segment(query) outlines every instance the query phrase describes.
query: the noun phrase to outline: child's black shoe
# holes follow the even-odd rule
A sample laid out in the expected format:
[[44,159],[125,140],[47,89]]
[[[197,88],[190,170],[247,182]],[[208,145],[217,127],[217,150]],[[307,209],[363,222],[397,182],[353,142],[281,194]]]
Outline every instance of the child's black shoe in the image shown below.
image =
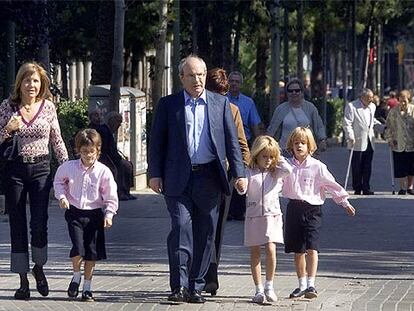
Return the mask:
[[69,297],[74,298],[78,296],[79,290],[79,285],[81,284],[71,281],[68,288],[67,293]]

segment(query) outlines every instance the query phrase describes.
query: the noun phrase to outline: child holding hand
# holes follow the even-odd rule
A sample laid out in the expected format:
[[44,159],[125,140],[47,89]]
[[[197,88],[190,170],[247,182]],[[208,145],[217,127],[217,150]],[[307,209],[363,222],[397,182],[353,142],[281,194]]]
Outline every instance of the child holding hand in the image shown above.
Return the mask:
[[[259,136],[254,142],[252,146],[250,163],[246,172],[247,180],[247,190],[243,191],[236,186],[240,194],[247,193],[244,244],[250,247],[251,271],[256,290],[252,301],[256,303],[272,302],[277,301],[277,297],[274,291],[273,282],[276,265],[276,243],[283,243],[283,219],[279,201],[278,195],[282,188],[282,178],[290,174],[292,170],[290,166],[285,159],[281,156],[279,147],[276,141],[270,136]],[[261,246],[264,246],[266,255],[266,280],[263,288],[261,277]]]
[[75,151],[80,154],[80,159],[64,162],[57,170],[54,181],[55,196],[58,200],[61,208],[66,209],[65,218],[68,224],[68,230],[73,245],[70,253],[73,269],[73,276],[66,294],[71,298],[77,297],[81,280],[81,265],[84,260],[84,277],[82,297],[82,301],[94,301],[91,285],[96,260],[106,259],[104,228],[112,227],[112,219],[118,208],[117,185],[109,168],[103,164],[97,161],[101,148],[101,137],[95,129],[86,129],[79,131],[75,138]]
[[312,132],[308,128],[298,127],[291,133],[287,143],[287,150],[294,155],[289,161],[293,169],[293,173],[284,179],[283,190],[283,196],[289,199],[287,207],[285,222],[285,253],[295,252],[295,264],[299,285],[290,295],[290,299],[304,296],[309,299],[318,297],[315,285],[315,279],[317,271],[319,244],[319,232],[322,222],[322,208],[325,198],[325,192],[331,193],[333,199],[337,204],[342,205],[349,215],[355,216],[355,209],[348,201],[349,195],[342,186],[337,183],[325,164],[312,157],[317,148]]

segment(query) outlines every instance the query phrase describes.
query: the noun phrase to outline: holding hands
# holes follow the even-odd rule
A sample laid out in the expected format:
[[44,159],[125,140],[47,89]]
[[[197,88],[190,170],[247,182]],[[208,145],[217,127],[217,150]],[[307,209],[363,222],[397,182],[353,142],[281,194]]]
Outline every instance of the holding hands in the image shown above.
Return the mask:
[[244,194],[247,190],[247,178],[237,178],[235,181],[235,187],[239,194]]
[[59,200],[59,204],[60,208],[65,209],[69,209],[69,205],[70,205],[68,200],[66,198],[62,198]]

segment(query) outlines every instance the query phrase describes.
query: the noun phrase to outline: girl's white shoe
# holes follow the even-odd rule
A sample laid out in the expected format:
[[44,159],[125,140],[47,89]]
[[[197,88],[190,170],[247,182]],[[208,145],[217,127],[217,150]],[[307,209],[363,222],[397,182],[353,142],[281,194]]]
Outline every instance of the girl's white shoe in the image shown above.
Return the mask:
[[274,291],[273,289],[265,289],[264,292],[265,296],[267,300],[267,301],[272,302],[276,302],[278,300],[277,296]]
[[252,298],[252,302],[261,304],[265,302],[266,300],[265,294],[262,292],[256,292],[255,296]]

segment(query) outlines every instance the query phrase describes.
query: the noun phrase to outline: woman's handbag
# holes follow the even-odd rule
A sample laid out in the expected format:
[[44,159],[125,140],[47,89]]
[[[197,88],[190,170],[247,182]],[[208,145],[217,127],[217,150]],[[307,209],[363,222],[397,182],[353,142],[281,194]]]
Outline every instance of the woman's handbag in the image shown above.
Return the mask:
[[0,144],[0,159],[3,160],[11,161],[16,159],[18,155],[18,137],[16,134],[12,136],[14,137],[8,138]]

